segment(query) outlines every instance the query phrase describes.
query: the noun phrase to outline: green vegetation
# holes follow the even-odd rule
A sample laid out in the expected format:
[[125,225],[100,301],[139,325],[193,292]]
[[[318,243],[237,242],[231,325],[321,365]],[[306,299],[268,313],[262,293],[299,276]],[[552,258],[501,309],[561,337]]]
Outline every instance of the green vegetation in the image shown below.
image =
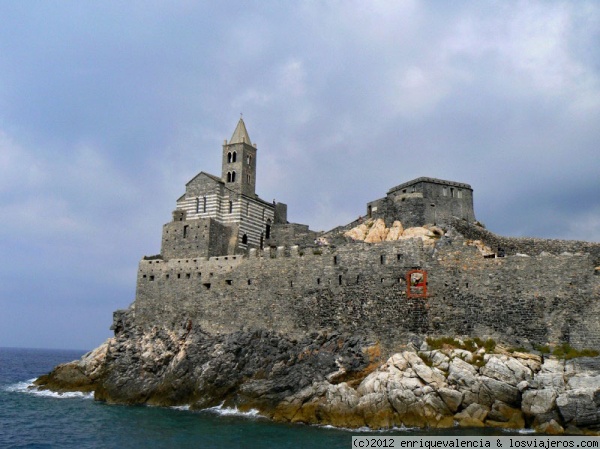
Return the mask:
[[591,349],[583,349],[579,350],[572,347],[567,343],[563,343],[562,345],[556,346],[552,352],[553,356],[567,360],[579,357],[594,357],[600,354],[598,351]]
[[547,345],[534,345],[534,349],[537,351],[538,351],[543,354],[548,354],[551,352],[549,346]]

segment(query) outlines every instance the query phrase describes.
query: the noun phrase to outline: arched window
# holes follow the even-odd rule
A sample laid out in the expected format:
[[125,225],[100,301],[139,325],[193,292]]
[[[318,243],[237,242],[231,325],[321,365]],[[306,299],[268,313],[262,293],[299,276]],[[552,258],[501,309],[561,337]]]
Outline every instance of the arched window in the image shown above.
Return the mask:
[[206,212],[207,204],[207,199],[205,195],[203,198],[203,212]]
[[227,182],[232,182],[232,176],[231,172],[228,172],[227,175]]
[[228,152],[227,157],[227,162],[230,163],[232,162],[232,153],[230,152]]
[[248,238],[246,234],[245,233],[242,237],[242,244],[247,244]]
[[247,176],[247,184],[251,184],[251,177],[248,173]]
[[198,198],[200,197],[196,198],[196,205],[195,210],[196,208],[196,213],[199,213],[200,205],[200,198]]
[[231,174],[231,182],[235,182],[236,174],[236,173],[234,170]]
[[236,161],[236,157],[237,153],[235,151],[232,153],[232,157],[231,162],[235,163]]
[[247,158],[247,165],[249,166],[251,165],[252,157],[253,156],[248,155]]
[[231,214],[233,211],[233,202],[231,201],[229,201],[229,213]]

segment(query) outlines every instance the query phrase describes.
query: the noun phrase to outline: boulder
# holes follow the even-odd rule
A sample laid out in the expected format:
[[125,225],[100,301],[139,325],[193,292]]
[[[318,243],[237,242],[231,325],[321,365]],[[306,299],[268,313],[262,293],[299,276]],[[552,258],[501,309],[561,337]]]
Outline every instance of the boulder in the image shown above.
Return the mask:
[[534,429],[539,433],[549,435],[560,435],[564,434],[564,428],[553,419],[548,422],[546,422],[538,426],[535,426]]
[[367,243],[376,243],[381,242],[386,240],[389,230],[386,228],[384,220],[380,219],[376,219],[370,228],[364,240]]
[[404,229],[401,222],[399,221],[394,221],[394,222],[391,228],[389,228],[389,231],[386,238],[386,241],[393,241],[397,240],[402,236]]
[[555,403],[557,395],[556,391],[552,389],[532,389],[524,392],[522,398],[522,403],[521,408],[524,413],[529,416],[547,413],[555,407],[556,403]]
[[556,404],[566,424],[573,425],[579,427],[596,427],[600,425],[600,390],[588,389],[568,390],[556,398]]
[[446,405],[450,411],[455,412],[457,411],[461,404],[463,395],[461,392],[447,388],[440,388],[437,392]]

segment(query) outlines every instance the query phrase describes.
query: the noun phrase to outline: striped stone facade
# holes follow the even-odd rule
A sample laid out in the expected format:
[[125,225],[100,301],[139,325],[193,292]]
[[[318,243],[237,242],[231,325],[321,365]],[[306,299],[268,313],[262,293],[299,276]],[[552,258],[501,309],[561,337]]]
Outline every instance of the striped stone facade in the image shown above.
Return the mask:
[[[281,203],[276,204],[262,200],[255,194],[257,147],[251,144],[244,122],[241,118],[231,139],[223,145],[222,164],[222,178],[202,171],[186,184],[186,192],[177,201],[173,222],[166,225],[163,230],[163,243],[161,253],[164,257],[189,257],[194,255],[210,257],[243,252],[251,248],[263,248],[270,236],[271,228],[276,222],[285,224],[286,218],[280,211],[287,211],[287,207]],[[211,234],[216,232],[220,233],[220,237]]]

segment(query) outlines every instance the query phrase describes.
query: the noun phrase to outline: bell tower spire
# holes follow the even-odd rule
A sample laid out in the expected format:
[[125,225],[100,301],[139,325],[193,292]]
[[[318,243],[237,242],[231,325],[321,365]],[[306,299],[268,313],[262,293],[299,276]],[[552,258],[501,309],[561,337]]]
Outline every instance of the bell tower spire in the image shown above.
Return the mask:
[[226,186],[228,188],[244,195],[255,197],[256,175],[256,162],[257,148],[252,143],[242,117],[241,116],[229,142],[226,139],[223,146],[222,171],[222,179]]

